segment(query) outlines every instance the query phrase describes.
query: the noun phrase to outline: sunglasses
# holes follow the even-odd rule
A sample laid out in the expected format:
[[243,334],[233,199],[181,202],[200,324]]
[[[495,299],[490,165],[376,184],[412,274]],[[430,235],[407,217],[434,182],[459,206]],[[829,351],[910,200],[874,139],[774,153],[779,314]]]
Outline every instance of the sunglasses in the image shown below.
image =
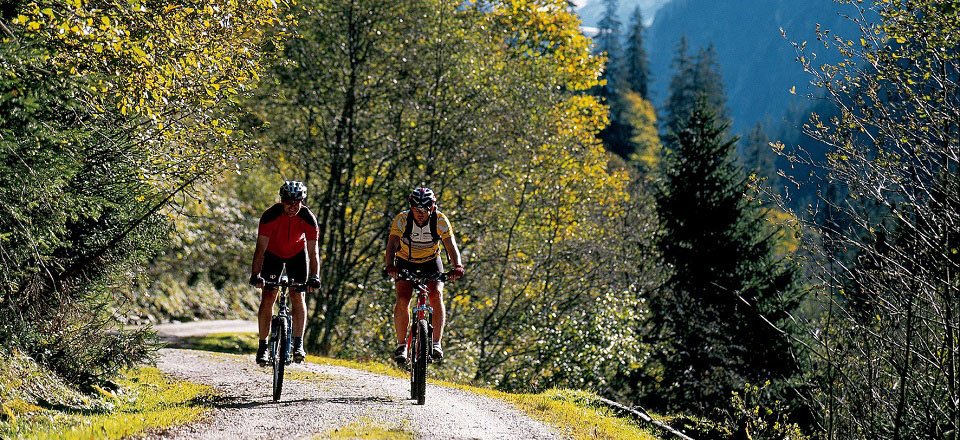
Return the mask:
[[294,205],[301,203],[302,200],[281,200],[281,202],[285,205],[291,206]]
[[431,208],[429,207],[423,208],[425,207],[413,207],[414,210],[420,213],[427,213],[429,212]]

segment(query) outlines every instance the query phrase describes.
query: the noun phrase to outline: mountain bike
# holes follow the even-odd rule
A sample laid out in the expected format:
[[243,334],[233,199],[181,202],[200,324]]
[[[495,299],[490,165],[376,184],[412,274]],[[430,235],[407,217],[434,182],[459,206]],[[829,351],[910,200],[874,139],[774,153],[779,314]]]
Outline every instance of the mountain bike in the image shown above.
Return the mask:
[[411,373],[411,399],[415,399],[418,405],[423,405],[425,401],[427,363],[432,362],[431,353],[431,348],[433,328],[432,324],[433,308],[429,305],[428,296],[428,282],[437,281],[443,282],[447,280],[447,273],[421,274],[404,269],[398,273],[398,280],[407,280],[413,283],[413,288],[417,295],[417,300],[414,306],[411,316],[413,323],[409,328],[406,341],[410,362],[409,368]]
[[292,318],[287,303],[289,289],[305,290],[306,285],[302,283],[292,283],[286,273],[286,267],[284,263],[277,283],[265,283],[266,288],[278,287],[279,291],[277,300],[278,310],[271,320],[269,344],[270,360],[273,370],[273,401],[279,401],[282,392],[284,368],[291,363],[291,344]]

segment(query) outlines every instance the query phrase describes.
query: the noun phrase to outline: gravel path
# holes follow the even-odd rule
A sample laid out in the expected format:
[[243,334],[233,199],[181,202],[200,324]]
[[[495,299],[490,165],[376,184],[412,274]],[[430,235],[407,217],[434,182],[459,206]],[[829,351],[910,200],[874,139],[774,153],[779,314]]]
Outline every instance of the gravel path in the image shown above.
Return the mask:
[[[355,423],[411,432],[419,439],[545,439],[562,438],[557,431],[528,417],[508,403],[459,390],[427,384],[427,403],[420,407],[410,400],[409,380],[389,377],[341,367],[305,363],[288,367],[281,402],[271,400],[271,370],[255,366],[252,354],[243,356],[179,349],[162,349],[157,364],[161,370],[190,381],[213,386],[223,398],[217,402],[210,416],[203,421],[156,434],[151,438],[212,439],[325,438],[325,433]],[[156,327],[167,340],[180,336],[202,334],[202,324],[187,323]],[[205,326],[215,332],[230,331],[229,326],[209,323]],[[301,427],[290,427],[290,421],[297,421]]]

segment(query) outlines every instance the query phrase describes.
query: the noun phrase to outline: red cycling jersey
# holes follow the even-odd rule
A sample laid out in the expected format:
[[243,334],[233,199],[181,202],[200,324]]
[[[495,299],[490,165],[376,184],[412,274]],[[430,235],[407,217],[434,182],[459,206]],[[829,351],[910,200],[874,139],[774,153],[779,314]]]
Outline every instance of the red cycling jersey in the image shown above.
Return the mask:
[[259,223],[258,234],[270,238],[266,251],[280,258],[290,258],[305,250],[306,240],[318,240],[318,225],[315,216],[306,206],[302,206],[297,215],[289,216],[285,214],[283,205],[279,203],[264,211]]

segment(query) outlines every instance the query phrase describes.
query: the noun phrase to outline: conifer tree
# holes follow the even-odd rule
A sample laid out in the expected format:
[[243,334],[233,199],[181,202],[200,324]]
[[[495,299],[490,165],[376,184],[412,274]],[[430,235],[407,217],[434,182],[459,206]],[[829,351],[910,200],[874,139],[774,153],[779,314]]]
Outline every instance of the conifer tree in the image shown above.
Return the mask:
[[749,173],[755,174],[758,179],[762,179],[766,186],[776,188],[778,179],[775,160],[775,154],[769,146],[770,140],[762,124],[757,123],[744,139],[742,145],[742,161],[745,170]]
[[693,84],[695,99],[703,99],[707,105],[707,109],[715,114],[718,121],[729,125],[729,117],[726,108],[726,98],[715,46],[711,44],[705,48],[698,51],[693,68]]
[[665,287],[650,298],[652,342],[661,346],[655,351],[654,361],[661,373],[651,391],[652,403],[671,409],[700,411],[702,415],[709,407],[727,402],[732,391],[742,389],[745,383],[762,384],[769,379],[780,385],[799,371],[792,336],[797,331],[788,324],[789,313],[797,307],[801,293],[794,267],[776,258],[772,252],[773,238],[760,209],[745,196],[746,184],[734,159],[735,139],[725,137],[726,124],[720,123],[705,101],[700,99],[680,128],[670,139],[670,150],[665,159],[663,182],[657,197],[657,209],[664,230],[658,245],[665,263],[674,269]]
[[649,62],[646,51],[643,45],[643,34],[645,30],[643,22],[642,10],[638,7],[634,11],[631,20],[631,25],[629,34],[627,38],[624,65],[625,82],[632,91],[639,93],[642,98],[646,100],[650,100],[648,85],[650,78],[650,73]]
[[628,158],[634,151],[634,146],[630,139],[632,133],[631,128],[625,120],[625,104],[623,100],[628,85],[624,82],[624,76],[623,54],[621,42],[621,23],[616,16],[618,9],[618,0],[604,0],[605,9],[604,14],[598,24],[598,33],[595,39],[595,50],[607,55],[607,64],[600,79],[605,82],[597,88],[595,94],[603,100],[609,107],[609,125],[599,134],[606,149],[619,155],[624,158]]
[[689,118],[697,101],[702,100],[710,111],[717,116],[718,121],[727,122],[726,100],[720,71],[715,49],[713,45],[698,51],[696,56],[691,58],[688,53],[688,45],[685,37],[681,37],[673,63],[674,73],[669,88],[669,94],[666,105],[664,121],[667,134],[676,133],[683,122]]
[[666,102],[663,123],[667,133],[676,132],[685,116],[689,114],[689,109],[695,98],[693,87],[693,63],[688,53],[688,44],[685,36],[681,36],[672,63],[674,72],[669,85],[669,94]]
[[604,71],[602,79],[606,79],[606,85],[601,87],[600,96],[608,99],[616,93],[617,86],[620,79],[619,73],[622,59],[621,30],[621,24],[616,16],[618,8],[618,0],[604,0],[605,11],[598,25],[598,32],[595,38],[597,51],[607,54],[607,65]]

